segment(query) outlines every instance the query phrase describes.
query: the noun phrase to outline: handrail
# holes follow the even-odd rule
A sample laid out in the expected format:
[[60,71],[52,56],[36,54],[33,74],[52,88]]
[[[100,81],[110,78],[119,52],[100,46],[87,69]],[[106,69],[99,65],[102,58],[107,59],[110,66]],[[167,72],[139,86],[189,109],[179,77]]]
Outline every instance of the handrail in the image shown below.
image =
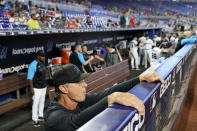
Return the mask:
[[96,116],[80,128],[79,127],[79,131],[83,131],[81,130],[87,131],[92,130],[97,131],[97,130],[101,131],[128,130],[140,130],[150,117],[151,113],[159,102],[160,100],[163,96],[170,85],[174,82],[175,82],[175,77],[179,77],[178,74],[179,72],[180,76],[180,80],[181,78],[182,66],[184,65],[191,54],[193,50],[193,45],[186,45],[175,54],[169,58],[165,60],[165,62],[160,65],[155,71],[165,80],[164,84],[158,83],[150,83],[142,82],[134,87],[129,92],[135,95],[143,101],[145,105],[145,113],[143,117],[142,116],[140,117],[136,109],[124,106],[118,104],[114,104],[110,106],[102,112]]

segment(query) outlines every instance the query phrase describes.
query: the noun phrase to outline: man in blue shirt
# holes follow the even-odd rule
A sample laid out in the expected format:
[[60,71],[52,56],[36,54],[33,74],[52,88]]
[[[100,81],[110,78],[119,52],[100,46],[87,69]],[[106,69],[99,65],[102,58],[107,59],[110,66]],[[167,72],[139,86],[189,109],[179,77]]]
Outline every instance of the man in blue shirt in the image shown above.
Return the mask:
[[44,61],[45,61],[45,57],[44,52],[40,50],[36,54],[36,60],[30,63],[28,70],[27,78],[30,86],[31,92],[33,96],[32,99],[33,99],[32,114],[32,122],[33,126],[37,127],[41,126],[40,125],[38,121],[42,121],[44,120],[43,117],[44,106],[46,91],[46,84],[45,77],[46,67]]
[[83,55],[81,45],[76,45],[76,53],[78,56],[78,58],[82,65],[82,69],[84,73],[87,73],[86,69],[85,71],[85,66],[89,64],[94,58],[93,56],[89,56],[91,57],[87,60],[85,60]]

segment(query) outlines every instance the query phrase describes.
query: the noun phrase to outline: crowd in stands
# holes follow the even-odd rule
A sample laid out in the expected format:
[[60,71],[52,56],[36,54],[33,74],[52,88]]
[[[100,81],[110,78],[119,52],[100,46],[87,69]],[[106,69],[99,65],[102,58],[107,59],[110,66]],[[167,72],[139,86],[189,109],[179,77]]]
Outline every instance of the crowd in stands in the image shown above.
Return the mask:
[[[90,14],[91,10],[89,9],[95,7],[100,8],[99,3],[96,1],[82,0],[78,1],[74,0],[45,0],[47,2],[51,2],[51,4],[55,4],[59,3],[67,5],[79,5],[83,6],[87,8],[82,14],[67,14],[57,6],[53,9],[50,4],[44,8],[42,4],[38,5],[33,4],[33,1],[29,1],[27,5],[24,0],[19,0],[11,1],[1,0],[0,5],[2,13],[1,23],[3,29],[8,27],[12,29],[18,29],[19,25],[24,25],[30,29],[49,29],[53,28],[60,29],[69,29],[104,28],[123,28],[128,27],[126,28],[135,27],[157,27],[162,25],[165,30],[169,28],[173,30],[178,29],[174,25],[184,26],[188,28],[188,23],[194,22],[196,17],[195,13],[182,15],[178,12],[176,13],[169,10],[165,12],[160,12],[150,8],[140,8],[132,6],[130,7],[124,7],[125,5],[118,7],[101,6],[103,10],[109,10],[108,14],[113,13],[117,13],[116,17],[112,17],[99,15],[95,15]],[[149,16],[164,16],[168,17],[173,16],[176,18],[171,21],[160,23],[162,21],[150,18]],[[141,19],[142,16],[147,16],[146,18]],[[187,24],[180,22],[180,20],[186,22]],[[115,0],[111,2],[117,2]],[[151,7],[152,5],[148,5]]]

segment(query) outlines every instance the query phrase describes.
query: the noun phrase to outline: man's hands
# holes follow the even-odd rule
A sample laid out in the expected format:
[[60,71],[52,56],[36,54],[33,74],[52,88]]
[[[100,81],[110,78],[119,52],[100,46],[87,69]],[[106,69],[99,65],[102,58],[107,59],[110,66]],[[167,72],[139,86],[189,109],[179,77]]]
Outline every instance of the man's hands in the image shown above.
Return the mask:
[[145,111],[145,107],[142,101],[134,95],[127,92],[115,92],[108,96],[108,105],[110,105],[114,103],[122,104],[123,105],[132,107],[136,108],[139,112],[140,115],[143,115]]
[[[108,105],[110,105],[114,103],[123,104],[121,105],[133,107],[137,109],[138,110],[140,115],[143,115],[145,111],[145,107],[142,101],[134,95],[127,92],[115,92],[108,96]],[[155,72],[151,73],[149,73],[145,75],[143,75],[139,77],[140,81],[140,82],[145,81],[149,82],[160,81],[162,83],[164,83],[164,80]]]
[[154,73],[149,73],[141,76],[139,77],[140,81],[140,82],[145,81],[149,82],[160,81],[163,85],[164,81],[156,72],[152,72]]

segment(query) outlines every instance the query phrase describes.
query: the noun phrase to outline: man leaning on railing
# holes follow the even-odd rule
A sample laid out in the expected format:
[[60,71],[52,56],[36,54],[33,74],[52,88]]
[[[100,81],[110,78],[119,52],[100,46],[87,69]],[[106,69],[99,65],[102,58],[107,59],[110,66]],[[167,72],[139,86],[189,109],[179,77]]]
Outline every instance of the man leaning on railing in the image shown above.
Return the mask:
[[85,73],[81,73],[79,69],[75,65],[71,64],[66,64],[68,65],[63,65],[60,69],[55,72],[53,77],[53,81],[55,85],[56,96],[47,110],[45,114],[45,131],[73,131],[77,129],[101,112],[111,104],[116,103],[136,108],[139,112],[140,115],[143,115],[145,111],[145,107],[142,101],[133,94],[128,93],[129,90],[137,84],[142,81],[153,82],[158,80],[163,83],[163,79],[160,78],[156,72],[144,75],[138,77],[116,85],[109,88],[102,92],[98,93],[90,94],[86,94],[86,89],[87,85],[84,79],[90,74]]

